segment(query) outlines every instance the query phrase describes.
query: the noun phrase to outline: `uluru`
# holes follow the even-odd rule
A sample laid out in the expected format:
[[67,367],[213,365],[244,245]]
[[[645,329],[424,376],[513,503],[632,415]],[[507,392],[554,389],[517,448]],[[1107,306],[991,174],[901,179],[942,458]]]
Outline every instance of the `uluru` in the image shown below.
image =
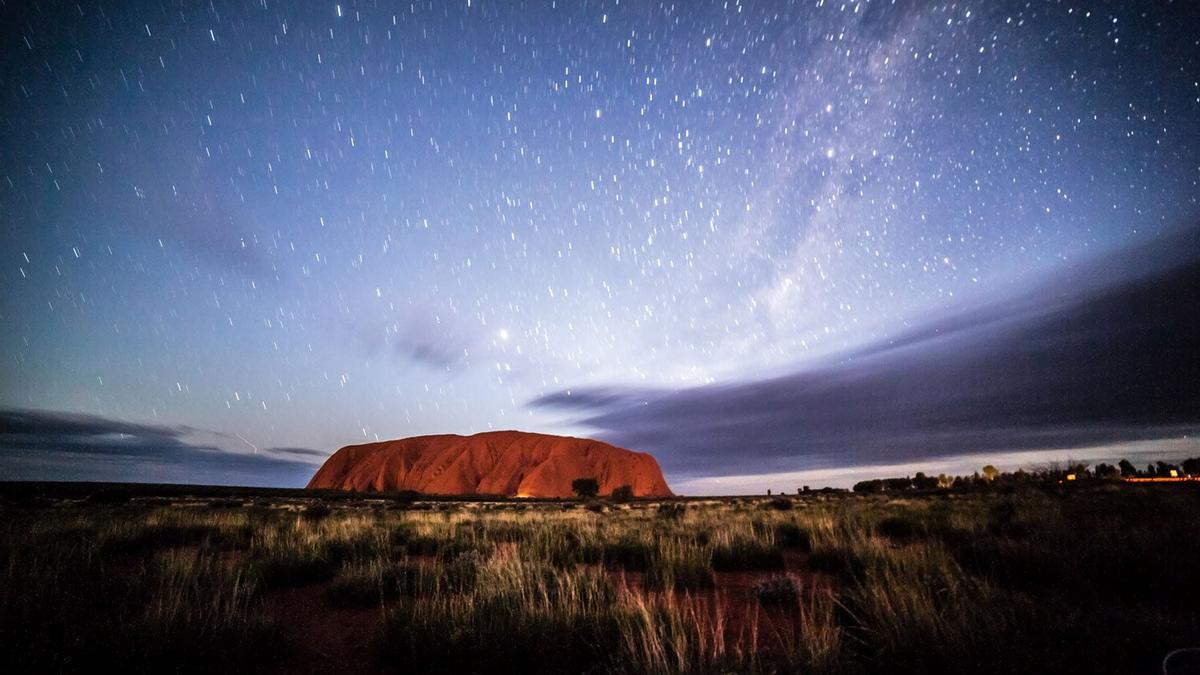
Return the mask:
[[631,451],[596,440],[517,431],[495,431],[466,436],[449,434],[421,436],[343,447],[326,460],[307,485],[307,489],[330,489],[361,492],[381,492],[410,490],[429,495],[495,495],[538,498],[559,498],[573,496],[572,483],[577,478],[594,478],[599,483],[601,496],[610,494],[618,487],[629,485],[636,497],[673,497],[656,460],[647,453]]

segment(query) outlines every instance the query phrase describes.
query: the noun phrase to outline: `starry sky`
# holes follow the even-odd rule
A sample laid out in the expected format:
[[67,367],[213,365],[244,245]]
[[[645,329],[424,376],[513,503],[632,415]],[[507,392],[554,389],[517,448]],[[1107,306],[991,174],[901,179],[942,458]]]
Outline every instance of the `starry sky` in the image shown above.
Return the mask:
[[1078,452],[1099,448],[1194,451],[1200,401],[1194,364],[1200,224],[1200,11],[1191,2],[564,2],[1,2],[0,93],[0,470],[9,477],[299,485],[339,445],[414,435],[512,428],[600,437],[656,454],[673,485],[697,490],[760,489],[776,476],[925,461],[930,468],[974,452]]

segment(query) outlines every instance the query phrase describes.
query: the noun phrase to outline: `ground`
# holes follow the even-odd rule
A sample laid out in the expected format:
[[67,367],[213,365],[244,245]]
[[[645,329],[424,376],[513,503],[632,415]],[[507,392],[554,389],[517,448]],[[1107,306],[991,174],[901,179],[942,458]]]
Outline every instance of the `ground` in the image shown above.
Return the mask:
[[899,496],[837,494],[629,502],[424,501],[411,495],[382,498],[280,491],[112,486],[2,485],[4,527],[0,535],[0,666],[9,672],[99,670],[201,672],[217,668],[274,673],[497,672],[873,672],[1156,671],[1171,649],[1200,646],[1200,518],[1197,486],[1097,483],[1083,486],[1029,485]]

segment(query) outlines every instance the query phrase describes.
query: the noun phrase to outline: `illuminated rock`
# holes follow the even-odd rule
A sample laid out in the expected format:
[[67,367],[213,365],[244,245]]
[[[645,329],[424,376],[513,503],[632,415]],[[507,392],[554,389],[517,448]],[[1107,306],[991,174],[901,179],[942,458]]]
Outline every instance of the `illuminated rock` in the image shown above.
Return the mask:
[[630,485],[636,497],[662,497],[673,496],[655,459],[649,454],[626,450],[595,440],[513,431],[497,431],[468,436],[434,435],[343,447],[327,459],[308,484],[308,489],[330,489],[366,492],[411,490],[430,495],[460,495],[469,494],[532,497],[572,497],[571,482],[578,478],[594,478],[599,482],[601,495],[608,495],[619,486]]

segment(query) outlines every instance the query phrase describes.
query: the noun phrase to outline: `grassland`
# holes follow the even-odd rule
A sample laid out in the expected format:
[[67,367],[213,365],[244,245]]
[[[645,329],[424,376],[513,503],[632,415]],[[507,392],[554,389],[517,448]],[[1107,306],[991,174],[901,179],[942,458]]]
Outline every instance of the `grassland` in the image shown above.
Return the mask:
[[213,672],[481,672],[566,673],[1155,672],[1169,650],[1200,644],[1200,492],[1193,487],[1106,484],[1085,489],[1038,488],[958,494],[949,491],[905,498],[849,495],[604,504],[489,502],[408,503],[365,499],[321,500],[290,494],[223,495],[217,498],[96,494],[33,498],[8,490],[0,530],[0,669],[4,672]]

